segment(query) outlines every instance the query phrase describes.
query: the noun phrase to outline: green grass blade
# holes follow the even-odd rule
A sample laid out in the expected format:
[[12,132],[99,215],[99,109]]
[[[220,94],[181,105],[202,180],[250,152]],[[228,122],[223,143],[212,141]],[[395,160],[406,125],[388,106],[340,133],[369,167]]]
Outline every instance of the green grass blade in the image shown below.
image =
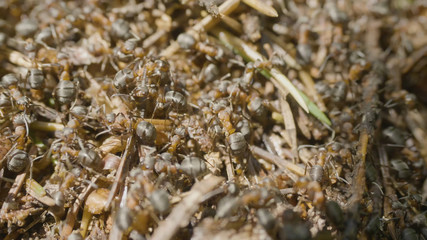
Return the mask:
[[[327,116],[319,109],[317,105],[313,102],[301,91],[296,88],[289,80],[285,75],[281,73],[278,69],[274,68],[270,69],[264,68],[259,72],[267,78],[272,80],[278,84],[280,90],[284,90],[290,93],[291,95],[301,107],[307,112],[311,114],[323,123],[329,126],[331,125],[331,122]],[[217,28],[212,31],[226,47],[232,50],[237,54],[243,57],[245,61],[250,62],[261,61],[265,61],[265,58],[259,53],[251,48],[238,38],[223,30]]]

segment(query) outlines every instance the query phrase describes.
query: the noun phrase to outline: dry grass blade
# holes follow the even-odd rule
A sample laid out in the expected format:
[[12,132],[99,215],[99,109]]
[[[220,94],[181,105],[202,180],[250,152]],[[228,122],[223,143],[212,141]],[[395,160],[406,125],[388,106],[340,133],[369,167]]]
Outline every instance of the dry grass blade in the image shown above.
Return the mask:
[[61,131],[64,129],[64,125],[62,124],[50,122],[37,121],[33,121],[35,122],[30,123],[30,129],[42,131],[52,132],[57,131]]
[[197,210],[203,198],[203,196],[211,191],[222,182],[224,181],[224,178],[211,175],[209,175],[201,181],[196,183],[192,188],[188,194],[179,204],[174,207],[172,211],[167,218],[163,221],[159,223],[159,227],[155,230],[152,236],[152,240],[166,240],[171,239],[181,226],[187,224],[191,217]]
[[124,170],[128,168],[127,167],[129,163],[130,158],[133,152],[134,146],[134,136],[132,135],[128,138],[127,142],[126,147],[119,165],[114,182],[105,205],[104,207],[105,211],[108,211],[109,207],[110,207],[111,203],[116,195],[116,194],[118,190],[120,182],[121,183],[124,176]]
[[151,35],[143,41],[143,46],[144,48],[148,48],[155,44],[160,38],[166,34],[166,31],[162,30],[158,30],[153,34]]
[[293,115],[289,104],[286,100],[284,96],[283,95],[280,101],[282,115],[284,119],[284,122],[285,128],[288,138],[287,140],[289,145],[291,146],[292,152],[294,156],[298,156],[297,151],[298,146],[297,141],[297,131]]
[[315,88],[315,84],[311,76],[306,71],[300,70],[299,72],[299,76],[301,80],[306,87],[306,90],[308,94],[316,103],[322,111],[326,111],[326,107],[322,99],[318,94]]
[[266,3],[260,0],[242,0],[244,3],[261,13],[270,17],[278,17],[278,13],[277,12],[274,8],[270,6],[265,4]]
[[267,151],[259,147],[251,145],[250,147],[253,154],[280,167],[280,168],[287,169],[292,172],[298,175],[299,176],[305,176],[305,172],[302,168],[295,164],[291,162],[274,155]]
[[237,33],[242,34],[243,32],[243,28],[242,24],[233,18],[226,15],[222,15],[222,21],[233,30]]

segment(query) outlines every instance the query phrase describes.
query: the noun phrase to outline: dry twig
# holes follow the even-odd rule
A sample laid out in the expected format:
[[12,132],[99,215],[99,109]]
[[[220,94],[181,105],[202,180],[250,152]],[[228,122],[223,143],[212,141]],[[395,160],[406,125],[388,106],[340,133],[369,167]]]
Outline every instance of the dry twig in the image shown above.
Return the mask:
[[[387,154],[385,150],[383,145],[379,145],[378,148],[379,157],[381,169],[381,171],[383,179],[383,183],[385,190],[385,194],[383,206],[384,210],[383,214],[385,215],[383,216],[389,217],[392,213],[393,209],[392,208],[392,203],[398,201],[394,190],[392,186],[390,181],[391,177],[389,173],[389,167]],[[397,240],[395,228],[394,221],[388,221],[387,226],[388,230],[392,237],[392,239]]]

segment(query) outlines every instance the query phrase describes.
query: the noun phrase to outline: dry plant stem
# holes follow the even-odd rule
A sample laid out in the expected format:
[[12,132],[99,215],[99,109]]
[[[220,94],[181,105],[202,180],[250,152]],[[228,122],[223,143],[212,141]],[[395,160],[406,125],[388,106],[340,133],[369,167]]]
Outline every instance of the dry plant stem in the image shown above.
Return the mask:
[[[385,191],[384,203],[383,206],[384,210],[383,215],[387,218],[391,215],[393,210],[392,207],[392,202],[394,202],[398,201],[397,197],[393,188],[392,188],[390,180],[391,178],[389,171],[389,164],[387,154],[385,150],[383,145],[379,145],[378,148],[379,157],[381,169],[381,171],[383,179],[383,183]],[[391,235],[392,239],[396,240],[397,238],[395,233],[396,233],[394,222],[395,221],[388,221],[387,225],[388,231]]]
[[242,24],[233,18],[226,15],[222,15],[222,21],[233,30],[237,33],[240,34],[244,33],[243,32],[243,28]]
[[382,81],[382,76],[378,73],[371,71],[370,75],[366,77],[363,83],[363,87],[367,89],[363,94],[362,111],[363,115],[360,126],[359,146],[358,153],[359,161],[356,166],[356,173],[353,184],[353,194],[350,200],[352,204],[358,203],[362,199],[364,191],[366,187],[365,171],[366,171],[365,167],[366,157],[369,150],[369,143],[370,138],[374,137],[375,133],[375,129],[380,129],[381,123],[377,118],[377,112],[379,108],[378,103],[379,102],[378,98],[377,89],[381,85]]
[[36,121],[35,121],[30,124],[30,129],[44,131],[51,132],[58,131],[62,131],[64,127],[64,125],[62,124],[50,122]]
[[161,52],[160,52],[159,56],[169,58],[167,57],[172,57],[175,53],[180,48],[179,44],[175,41],[173,41],[168,47]]
[[[91,183],[79,196],[77,200],[75,201],[73,205],[69,210],[67,214],[66,218],[64,222],[64,225],[61,231],[61,239],[65,239],[72,233],[76,219],[78,213],[81,207],[81,205],[85,200],[91,192],[93,189],[93,187]],[[94,177],[91,182],[96,182],[97,178],[98,177]]]
[[[203,31],[207,31],[217,24],[221,19],[221,17],[215,17],[211,15],[208,15],[193,27],[190,31],[190,34],[193,30],[195,33]],[[218,9],[219,11],[219,15],[228,15],[232,13],[238,6],[240,4],[240,0],[228,0],[221,4]]]
[[9,207],[9,203],[13,201],[13,200],[16,196],[20,190],[25,181],[26,175],[27,177],[27,172],[25,172],[16,176],[15,181],[10,190],[5,201],[4,202],[0,211],[0,220],[2,220],[5,213],[6,214],[7,212]]
[[165,220],[160,222],[158,228],[154,232],[151,239],[154,240],[166,240],[171,239],[180,227],[187,225],[192,215],[198,210],[199,206],[203,199],[203,196],[208,193],[215,189],[218,185],[224,181],[224,178],[215,176],[210,174],[200,181],[201,182],[196,182],[186,197],[178,204],[174,207],[169,215]]
[[[186,32],[196,37],[197,37],[197,33],[203,31],[207,31],[214,26],[221,20],[221,16],[231,14],[238,6],[240,2],[240,0],[228,0],[221,4],[218,9],[220,17],[216,17],[216,18],[211,15],[207,16],[198,23]],[[160,53],[160,56],[166,57],[170,57],[180,48],[177,42],[173,42],[171,45]]]
[[299,176],[305,176],[304,169],[295,164],[291,162],[274,155],[267,151],[259,147],[252,145],[251,144],[250,148],[253,154],[269,162],[274,164],[283,169],[286,169],[298,175]]
[[[289,103],[286,101],[285,96],[282,96],[280,102],[281,108],[281,112],[284,119],[284,123],[286,132],[289,139],[285,139],[291,147],[293,155],[297,157],[298,155],[297,150],[298,146],[297,141],[297,132],[293,114],[290,107]],[[294,164],[296,159],[294,159],[293,158]]]
[[151,35],[143,41],[143,48],[147,48],[150,47],[156,43],[160,38],[166,34],[166,31],[164,30],[159,30],[155,32],[155,33]]
[[259,0],[242,0],[242,2],[243,2],[254,9],[267,16],[272,17],[278,17],[278,13],[277,12],[274,8],[270,6],[265,4],[263,1]]
[[[30,129],[49,132],[60,131],[64,130],[64,125],[59,123],[48,122],[40,121],[34,121],[29,125]],[[141,119],[141,121],[146,121],[152,123],[155,127],[157,131],[168,131],[172,130],[172,122],[171,120],[157,119]]]
[[368,148],[369,136],[366,131],[362,131],[360,135],[359,142],[360,149],[359,150],[358,154],[359,158],[359,162],[356,163],[354,173],[355,171],[355,175],[353,180],[352,189],[352,195],[349,201],[349,205],[351,206],[358,203],[362,200],[364,191],[365,191],[366,187],[366,181],[365,177],[366,167],[365,169],[366,164],[365,163],[367,150]]
[[109,208],[114,197],[115,197],[118,190],[119,186],[122,182],[123,178],[125,177],[124,170],[128,168],[129,162],[130,159],[133,152],[134,147],[135,143],[133,134],[128,138],[124,154],[123,155],[119,166],[116,173],[116,176],[104,208],[105,211],[108,211]]
[[[17,51],[11,50],[6,50],[5,55],[9,56],[8,57],[9,62],[18,66],[24,67],[27,68],[33,68],[35,64],[26,56],[23,54]],[[39,67],[38,65],[37,67]]]

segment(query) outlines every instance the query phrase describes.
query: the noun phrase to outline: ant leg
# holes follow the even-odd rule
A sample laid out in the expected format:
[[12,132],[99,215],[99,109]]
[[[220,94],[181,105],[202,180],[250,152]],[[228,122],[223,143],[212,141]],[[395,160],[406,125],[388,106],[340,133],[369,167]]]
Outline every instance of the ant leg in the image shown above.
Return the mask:
[[110,57],[109,55],[108,60],[109,58],[109,62],[115,70],[116,72],[120,71],[120,69],[114,61],[111,55]]

